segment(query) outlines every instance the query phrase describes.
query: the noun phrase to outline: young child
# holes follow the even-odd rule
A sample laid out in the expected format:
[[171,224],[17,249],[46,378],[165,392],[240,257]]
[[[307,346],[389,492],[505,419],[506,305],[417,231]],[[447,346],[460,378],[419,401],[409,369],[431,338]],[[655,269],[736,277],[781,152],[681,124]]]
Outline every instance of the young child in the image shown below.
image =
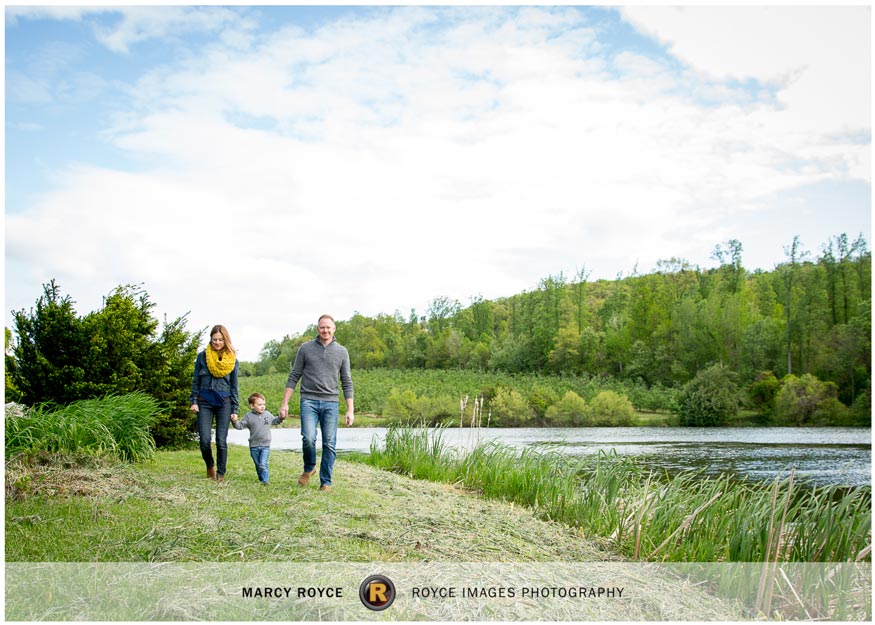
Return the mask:
[[250,431],[249,445],[252,458],[254,462],[259,480],[263,484],[269,484],[268,462],[270,453],[270,445],[271,437],[270,426],[280,424],[284,419],[279,416],[275,417],[265,409],[266,404],[265,397],[260,393],[254,393],[247,398],[251,410],[239,421],[233,414],[231,421],[236,430],[241,430],[246,426]]

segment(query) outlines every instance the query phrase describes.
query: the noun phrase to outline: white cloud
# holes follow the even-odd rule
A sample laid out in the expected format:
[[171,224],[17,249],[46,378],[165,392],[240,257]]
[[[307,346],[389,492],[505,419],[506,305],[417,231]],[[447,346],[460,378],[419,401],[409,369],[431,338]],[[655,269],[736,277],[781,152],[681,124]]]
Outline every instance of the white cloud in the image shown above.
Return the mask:
[[728,7],[701,6],[695,7],[633,6],[621,9],[624,17],[637,27],[668,45],[672,53],[695,69],[720,78],[754,79],[779,85],[779,102],[787,108],[784,114],[769,121],[786,131],[830,133],[870,128],[871,106],[871,8],[866,6],[825,8],[812,6]]
[[181,36],[189,33],[219,31],[226,26],[241,21],[235,12],[219,7],[146,6],[138,7],[124,7],[118,11],[122,18],[115,24],[104,26],[98,26],[95,30],[96,39],[109,49],[118,52],[129,53],[131,45],[152,39]]
[[[65,6],[37,6],[21,5],[6,7],[6,16],[9,24],[13,26],[28,20],[59,20],[84,21],[96,17],[104,18],[102,22],[93,24],[94,34],[98,42],[115,52],[129,53],[131,45],[154,39],[173,37],[198,32],[218,32],[232,23],[239,28],[249,22],[234,11],[220,7],[159,5],[147,6],[93,6],[87,7]],[[229,43],[241,44],[245,40],[241,40],[239,36]]]
[[14,5],[5,7],[5,13],[8,23],[13,26],[24,20],[42,19],[65,20],[81,21],[87,15],[95,10],[91,8],[59,5],[49,6],[36,6],[24,5]]
[[[246,359],[254,359],[264,342],[304,328],[324,311],[346,319],[357,309],[366,314],[424,311],[428,301],[443,294],[464,301],[477,294],[492,298],[533,287],[539,278],[585,265],[594,270],[593,278],[613,278],[618,271],[649,270],[660,257],[677,256],[705,263],[715,243],[733,235],[730,217],[754,210],[781,192],[825,179],[868,179],[869,146],[829,134],[848,125],[868,129],[868,120],[830,115],[811,139],[806,96],[788,82],[780,93],[791,105],[754,102],[720,76],[748,77],[752,64],[713,57],[685,36],[696,22],[708,33],[711,17],[631,9],[625,15],[667,40],[692,69],[680,74],[665,63],[628,52],[611,59],[598,54],[598,34],[573,11],[524,9],[517,20],[500,10],[438,12],[456,21],[437,22],[431,10],[413,8],[342,20],[312,32],[290,27],[256,39],[247,24],[237,33],[218,15],[224,34],[200,54],[150,72],[132,87],[133,104],[107,133],[117,147],[160,166],[128,173],[92,166],[71,167],[58,190],[44,195],[31,212],[7,217],[7,260],[32,266],[31,282],[57,277],[68,292],[107,292],[121,282],[144,282],[153,299],[174,317],[190,309],[193,328],[225,322]],[[120,50],[173,28],[184,16],[174,9],[151,21],[135,12],[104,42]],[[834,66],[832,54],[796,51],[757,78],[779,81],[814,62]],[[703,106],[689,94],[696,87],[729,93],[724,102]],[[765,51],[775,40],[755,41],[754,31],[735,32],[753,48]],[[854,109],[869,94],[847,93]]]

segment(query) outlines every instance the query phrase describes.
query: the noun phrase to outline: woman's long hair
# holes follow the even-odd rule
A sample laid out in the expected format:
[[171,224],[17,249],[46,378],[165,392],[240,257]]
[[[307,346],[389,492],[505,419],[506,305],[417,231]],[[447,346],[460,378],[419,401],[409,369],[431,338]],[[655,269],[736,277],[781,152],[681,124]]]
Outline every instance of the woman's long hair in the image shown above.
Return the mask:
[[221,354],[228,353],[234,353],[236,356],[236,350],[231,341],[227,328],[222,325],[215,325],[211,330],[209,334],[210,340],[214,334],[219,333],[221,334],[224,340],[224,348],[217,353]]

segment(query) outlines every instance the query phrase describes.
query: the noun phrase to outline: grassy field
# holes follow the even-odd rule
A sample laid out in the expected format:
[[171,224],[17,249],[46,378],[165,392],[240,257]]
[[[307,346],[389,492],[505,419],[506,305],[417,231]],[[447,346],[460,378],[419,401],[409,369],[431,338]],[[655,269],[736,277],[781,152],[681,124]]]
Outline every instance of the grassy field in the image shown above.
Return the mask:
[[[559,620],[608,620],[623,612],[628,620],[683,620],[693,615],[721,622],[743,618],[742,607],[668,571],[645,572],[608,549],[605,541],[559,523],[542,520],[526,507],[486,499],[452,485],[424,482],[340,458],[335,467],[335,489],[328,493],[295,484],[301,469],[300,453],[276,451],[271,457],[271,484],[260,486],[246,448],[231,445],[227,478],[222,484],[206,479],[199,451],[157,452],[152,461],[129,464],[54,458],[31,466],[7,466],[6,503],[7,618],[14,620],[332,620],[537,620],[547,614]],[[411,600],[409,588],[412,583],[435,586],[548,584],[577,586],[582,565],[612,567],[605,581],[624,586],[632,598],[622,601],[482,601],[424,602]],[[345,584],[349,598],[341,602],[268,601],[240,600],[240,586],[266,584]],[[375,567],[405,584],[402,599],[387,613],[372,613],[362,608],[355,594],[356,584]],[[31,478],[26,488],[10,488],[26,474]]]
[[[612,540],[573,526],[543,518],[539,509],[486,497],[457,485],[421,481],[341,458],[335,466],[335,489],[328,493],[295,484],[302,465],[300,453],[276,451],[271,455],[271,484],[260,486],[246,448],[230,446],[228,478],[220,484],[206,478],[199,451],[157,452],[152,460],[133,464],[55,457],[28,466],[8,465],[6,479],[6,562],[14,577],[7,579],[7,616],[11,606],[26,620],[112,620],[145,608],[158,621],[172,616],[176,620],[362,620],[361,605],[314,607],[298,602],[253,604],[237,600],[240,583],[264,583],[264,576],[335,583],[376,564],[404,579],[445,586],[467,583],[500,586],[527,583],[569,585],[582,564],[609,567],[607,578],[632,592],[631,601],[551,604],[549,613],[540,601],[527,604],[500,602],[482,613],[480,604],[464,602],[426,606],[406,601],[389,618],[404,620],[537,620],[547,613],[559,619],[612,620],[622,610],[629,620],[698,620],[735,621],[757,615],[743,602],[670,567],[650,568],[627,560],[613,549]],[[162,569],[130,567],[139,562],[171,565],[157,584],[161,605],[146,595],[137,609],[133,595],[121,605],[110,596],[115,585],[126,595],[141,586],[144,574]],[[44,589],[53,587],[54,578],[16,586],[22,568],[25,576],[67,574],[83,577],[74,588],[86,588],[68,599],[58,591],[49,609]],[[865,587],[856,587],[839,614],[856,620],[872,614]],[[73,569],[23,566],[50,562],[77,564]],[[785,597],[772,616],[792,617]],[[82,569],[85,563],[117,565],[107,569]],[[201,569],[173,569],[173,565],[202,563]],[[296,563],[308,564],[310,568],[282,569]],[[207,591],[218,584],[223,590],[217,595]]]
[[475,497],[455,487],[415,481],[359,463],[337,461],[334,491],[322,494],[314,485],[303,489],[295,483],[302,468],[300,452],[274,451],[271,456],[271,484],[260,486],[247,448],[231,445],[226,482],[219,484],[208,480],[198,451],[157,452],[154,460],[134,465],[53,461],[36,467],[8,466],[6,478],[6,561],[178,561],[235,562],[268,560],[291,561],[545,561],[564,559],[592,561],[617,558],[596,539],[581,540],[581,533],[560,524],[540,520],[529,510]]
[[[797,498],[788,484],[754,498],[723,480],[645,478],[633,464],[603,456],[582,460],[515,452],[498,446],[483,447],[460,459],[441,445],[439,432],[392,429],[383,451],[340,457],[335,468],[335,490],[320,493],[315,480],[305,489],[295,483],[302,468],[300,452],[276,450],[271,455],[271,484],[259,485],[247,448],[230,445],[227,478],[222,484],[208,479],[198,450],[156,451],[146,443],[130,449],[119,443],[120,435],[98,425],[114,417],[108,407],[128,411],[128,428],[145,431],[155,406],[134,396],[99,405],[85,401],[52,414],[42,411],[6,418],[5,526],[7,574],[14,563],[227,563],[233,566],[262,563],[508,563],[525,580],[528,563],[542,563],[555,577],[558,563],[626,563],[628,580],[646,600],[631,614],[644,620],[678,616],[715,597],[687,588],[700,582],[664,569],[643,576],[634,560],[727,562],[740,554],[749,561],[871,560],[871,494],[860,490],[850,497],[829,490]],[[846,579],[837,606],[833,587],[814,586],[821,597],[815,615],[871,615],[871,603],[858,598],[867,587],[855,574],[828,572],[830,580]],[[114,620],[64,612],[30,613],[29,601],[14,595],[23,620]],[[758,601],[753,612],[785,617],[799,613],[785,587],[777,611]],[[769,587],[779,581],[776,574],[733,570],[728,583],[734,589],[752,579],[767,579]],[[717,621],[739,614],[716,602]],[[23,589],[41,583],[13,577]],[[675,597],[670,590],[683,582],[685,591]],[[104,431],[105,437],[85,435],[89,429]],[[492,570],[498,584],[507,571]],[[854,593],[851,601],[844,600],[848,585]],[[465,572],[478,577],[486,568]],[[317,611],[305,620],[322,619]],[[812,571],[817,581],[825,571]]]

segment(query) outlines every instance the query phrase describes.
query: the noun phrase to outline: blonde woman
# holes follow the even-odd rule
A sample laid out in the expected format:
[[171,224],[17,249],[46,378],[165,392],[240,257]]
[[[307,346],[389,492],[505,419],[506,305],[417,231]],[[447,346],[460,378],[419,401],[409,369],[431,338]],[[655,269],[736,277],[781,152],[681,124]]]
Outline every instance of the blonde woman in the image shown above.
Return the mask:
[[[234,348],[227,330],[223,325],[215,325],[210,332],[210,344],[196,358],[190,399],[191,409],[197,416],[197,420],[201,451],[206,467],[208,477],[221,482],[225,477],[227,458],[227,435],[231,418],[236,419],[238,414],[238,365]],[[215,416],[216,460],[214,464],[211,446],[212,425]]]

